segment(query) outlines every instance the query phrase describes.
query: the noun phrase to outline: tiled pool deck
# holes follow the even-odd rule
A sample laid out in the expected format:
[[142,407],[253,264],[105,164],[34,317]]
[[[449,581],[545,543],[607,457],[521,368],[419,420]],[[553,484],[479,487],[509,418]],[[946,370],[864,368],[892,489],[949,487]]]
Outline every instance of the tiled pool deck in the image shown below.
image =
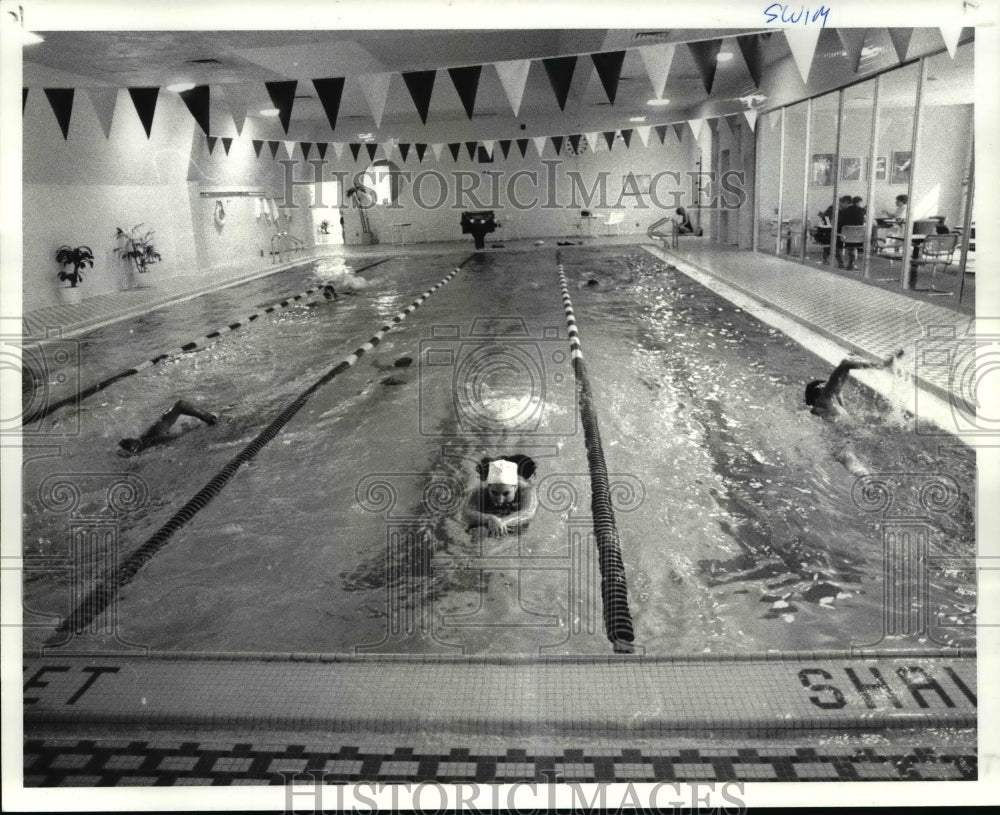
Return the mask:
[[[968,780],[977,778],[976,655],[955,650],[914,653],[837,652],[649,657],[609,653],[606,658],[434,658],[248,654],[73,655],[54,652],[24,659],[24,780],[27,787],[59,786],[284,784],[297,773],[319,773],[329,783],[365,780],[509,783],[520,781],[633,781]],[[649,249],[685,271],[717,279],[847,349],[878,357],[908,346],[909,374],[939,396],[957,400],[953,350],[974,326],[966,315],[786,261],[693,241],[674,251]],[[54,326],[65,337],[238,281],[234,274],[217,276],[210,287],[192,292],[190,279],[161,280],[149,288],[92,297],[77,307],[42,309],[24,316],[27,335],[41,339]],[[452,245],[406,247],[406,253],[454,250]],[[356,256],[373,259],[393,249],[369,246]],[[920,364],[929,342],[940,364]],[[276,265],[258,268],[255,277],[284,267]]]

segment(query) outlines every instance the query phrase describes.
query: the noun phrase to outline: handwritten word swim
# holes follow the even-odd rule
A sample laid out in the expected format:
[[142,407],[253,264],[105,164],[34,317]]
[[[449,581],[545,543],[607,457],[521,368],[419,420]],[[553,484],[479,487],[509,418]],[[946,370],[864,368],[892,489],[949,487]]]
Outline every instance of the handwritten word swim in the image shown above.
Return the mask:
[[800,23],[806,25],[822,20],[821,27],[825,28],[827,23],[829,14],[831,9],[823,5],[810,14],[811,10],[803,6],[797,11],[793,11],[789,5],[780,3],[772,3],[764,9],[765,23],[773,23],[780,19],[780,22],[794,25]]

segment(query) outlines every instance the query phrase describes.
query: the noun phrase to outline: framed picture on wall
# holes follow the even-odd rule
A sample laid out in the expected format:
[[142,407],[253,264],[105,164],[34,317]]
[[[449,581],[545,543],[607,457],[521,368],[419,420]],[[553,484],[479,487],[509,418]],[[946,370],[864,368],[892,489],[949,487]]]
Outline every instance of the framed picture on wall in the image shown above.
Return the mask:
[[831,186],[833,183],[834,165],[834,154],[813,154],[811,166],[811,182],[813,186]]
[[911,151],[893,151],[891,157],[890,184],[908,184],[910,179],[911,167]]
[[840,167],[840,181],[864,181],[863,164],[861,157],[842,157]]
[[875,161],[875,181],[884,181],[886,178],[886,156],[878,156]]

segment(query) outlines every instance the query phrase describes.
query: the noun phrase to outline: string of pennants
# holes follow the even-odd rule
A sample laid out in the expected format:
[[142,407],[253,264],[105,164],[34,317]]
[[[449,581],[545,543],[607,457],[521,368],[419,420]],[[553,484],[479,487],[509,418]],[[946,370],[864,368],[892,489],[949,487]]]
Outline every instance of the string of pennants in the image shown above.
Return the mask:
[[[564,110],[579,59],[578,55],[492,63],[515,116],[518,115],[532,62],[542,64],[560,110]],[[663,96],[678,44],[637,46],[657,99]],[[202,84],[178,94],[214,149],[217,137],[228,154],[233,138],[210,135],[211,86]],[[821,31],[819,27],[782,30],[803,82],[807,82]],[[422,123],[426,124],[438,70],[404,71],[401,75]],[[588,54],[610,104],[614,105],[626,50]],[[722,39],[685,43],[707,92],[711,95]],[[483,65],[446,69],[470,121],[473,117]],[[298,80],[264,82],[285,135],[288,131],[299,84]],[[734,37],[750,76],[758,90],[763,75],[765,34],[757,33]],[[346,78],[332,77],[311,80],[331,128],[335,131]],[[359,76],[376,126],[381,126],[392,73]],[[128,87],[128,93],[148,138],[151,133],[160,87]],[[43,88],[63,135],[67,139],[75,96],[74,88]],[[86,88],[105,133],[109,136],[118,94],[118,88]],[[853,70],[857,72],[867,35],[867,29],[836,29]],[[227,84],[220,88],[240,135],[247,115],[246,97]],[[914,29],[894,28],[887,31],[900,63],[905,60]],[[954,57],[962,26],[938,27],[949,53]],[[751,128],[755,125],[756,111],[749,110],[746,118]],[[23,88],[22,111],[27,103],[29,88]],[[350,145],[356,160],[360,145]],[[449,145],[457,161],[457,145]],[[423,162],[423,153],[417,144],[418,159]],[[258,157],[261,149],[254,141]],[[558,154],[562,147],[554,142]]]

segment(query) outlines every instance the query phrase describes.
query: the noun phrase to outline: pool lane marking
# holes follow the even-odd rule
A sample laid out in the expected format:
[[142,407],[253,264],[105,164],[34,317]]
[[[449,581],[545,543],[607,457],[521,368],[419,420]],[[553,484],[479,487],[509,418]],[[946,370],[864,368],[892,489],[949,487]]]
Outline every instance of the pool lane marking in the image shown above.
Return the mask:
[[[196,341],[191,341],[152,358],[132,368],[113,375],[70,396],[43,407],[22,421],[22,427],[44,418],[56,410],[67,405],[76,404],[121,380],[145,370],[167,359],[195,350],[203,340],[218,338],[279,309],[286,307],[310,295],[322,290],[324,286],[318,286],[296,294],[250,315],[246,318],[215,330]],[[387,257],[356,270],[353,274],[358,274],[394,258]]]
[[587,373],[574,312],[560,252],[556,252],[557,269],[568,330],[572,362],[574,369],[591,481],[591,508],[599,558],[603,612],[606,633],[616,652],[631,652],[634,635],[630,612],[621,547],[610,494],[609,480],[589,378]]
[[108,608],[114,600],[120,588],[130,582],[137,572],[169,541],[171,537],[213,499],[217,496],[243,465],[253,459],[260,450],[276,436],[307,402],[314,393],[352,365],[365,353],[378,345],[384,335],[401,322],[434,293],[449,282],[474,255],[468,257],[449,274],[421,295],[403,311],[396,315],[365,343],[341,361],[303,392],[211,479],[155,533],[114,569],[110,577],[103,578],[80,603],[59,625],[46,643],[53,646],[66,642],[73,633],[82,633],[96,617]]

